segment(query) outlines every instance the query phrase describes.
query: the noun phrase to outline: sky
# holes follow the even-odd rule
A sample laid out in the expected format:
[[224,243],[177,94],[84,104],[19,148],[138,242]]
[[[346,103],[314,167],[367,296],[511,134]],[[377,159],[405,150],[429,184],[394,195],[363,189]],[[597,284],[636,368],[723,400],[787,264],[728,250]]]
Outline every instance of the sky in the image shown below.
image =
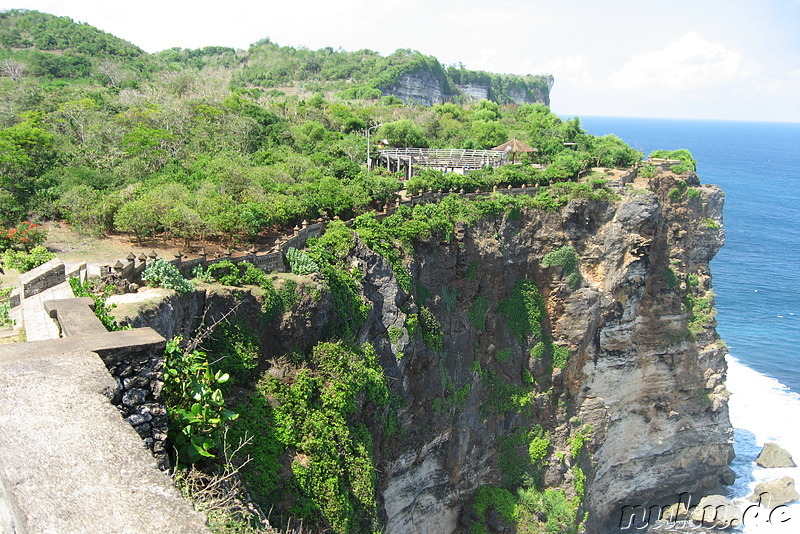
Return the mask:
[[63,16],[90,24],[153,52],[173,47],[194,48],[215,45],[245,49],[265,36],[279,45],[317,49],[328,46],[352,51],[367,48],[386,55],[399,48],[410,48],[438,58],[444,65],[463,63],[465,68],[515,74],[553,74],[555,81],[551,94],[551,110],[562,116],[605,116],[800,122],[800,0],[496,0],[492,2],[467,0],[405,0],[392,2],[375,0],[240,1],[178,0],[0,0],[0,9],[27,8]]

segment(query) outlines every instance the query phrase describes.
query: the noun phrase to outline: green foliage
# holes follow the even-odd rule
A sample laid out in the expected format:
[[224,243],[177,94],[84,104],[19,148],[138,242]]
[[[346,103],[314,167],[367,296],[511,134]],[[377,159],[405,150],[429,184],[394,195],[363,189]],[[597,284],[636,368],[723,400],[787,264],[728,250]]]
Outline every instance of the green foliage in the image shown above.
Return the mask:
[[712,229],[714,230],[718,230],[721,226],[718,222],[712,219],[708,218],[704,218],[699,222],[706,228]]
[[309,240],[307,251],[308,255],[315,263],[328,286],[336,317],[326,324],[323,334],[326,339],[353,340],[369,313],[370,307],[362,298],[360,282],[361,273],[357,268],[344,262],[344,258],[351,249],[354,241],[352,232],[342,222],[330,223],[327,230],[319,239]]
[[553,347],[552,356],[553,366],[559,368],[565,368],[565,367],[570,355],[568,349],[564,347],[554,345]]
[[443,350],[443,333],[440,324],[432,312],[427,307],[420,307],[419,318],[419,324],[421,329],[423,341],[431,350],[438,351]]
[[671,268],[669,267],[660,272],[661,279],[668,289],[672,289],[676,288],[679,284],[679,280],[676,272]]
[[[578,119],[562,120],[544,105],[515,105],[519,95],[546,102],[550,79],[546,77],[498,75],[442,66],[436,59],[407,49],[384,57],[367,49],[354,52],[283,47],[264,39],[241,53],[225,47],[165,50],[154,56],[87,25],[31,11],[10,11],[0,17],[0,47],[9,75],[0,90],[5,106],[0,114],[0,224],[13,225],[30,214],[63,219],[91,234],[125,232],[141,240],[162,236],[190,241],[214,238],[233,245],[324,216],[350,219],[393,201],[401,186],[397,176],[382,169],[367,171],[363,128],[382,123],[374,138],[386,138],[397,145],[466,148],[494,146],[514,135],[538,149],[536,153],[518,156],[522,162],[494,170],[475,170],[466,176],[432,175],[408,188],[436,186],[489,190],[493,185],[539,184],[575,178],[593,160],[620,165],[632,160],[632,150],[613,137],[595,138],[582,130]],[[380,101],[347,102],[330,95],[374,99],[390,94],[399,79],[416,72],[437,78],[447,98],[467,102],[457,86],[466,79],[489,87],[488,101],[406,108],[391,95]],[[276,88],[294,84],[305,97],[285,94]],[[535,162],[549,167],[545,170],[528,165]],[[131,100],[129,88],[140,96]]]
[[508,348],[497,351],[495,355],[495,359],[500,363],[511,360],[514,356],[513,350],[511,348]]
[[542,482],[542,472],[550,446],[550,435],[544,431],[540,425],[536,425],[528,431],[520,429],[509,435],[500,438],[500,452],[498,460],[504,488],[512,490],[525,486],[540,486]]
[[405,322],[405,327],[410,335],[408,336],[413,336],[416,332],[417,328],[419,324],[419,319],[418,314],[407,314]]
[[534,488],[524,488],[519,491],[519,497],[516,508],[519,525],[524,526],[518,532],[554,534],[576,534],[579,530],[578,507],[581,499],[568,500],[562,490],[550,488],[540,491]]
[[540,425],[536,425],[530,433],[530,441],[528,447],[528,456],[532,465],[537,466],[541,469],[542,464],[546,458],[550,447],[550,435],[543,430]]
[[646,164],[639,169],[638,174],[640,176],[647,179],[651,178],[655,176],[656,167],[652,164]]
[[95,291],[93,284],[89,281],[81,283],[78,277],[70,277],[69,282],[70,286],[75,297],[90,297],[94,299],[94,307],[93,311],[95,315],[101,322],[108,331],[117,331],[123,329],[111,314],[111,311],[117,306],[114,304],[108,305],[107,300],[111,290],[110,286],[105,287],[102,291]]
[[441,298],[444,305],[448,312],[452,312],[455,307],[457,300],[458,294],[458,290],[455,289],[451,290],[446,287],[447,286],[442,286],[441,291]]
[[683,308],[688,312],[687,328],[691,338],[693,338],[707,329],[713,321],[716,315],[716,311],[712,304],[713,293],[709,291],[701,296],[697,296],[690,293],[685,296],[683,300]]
[[487,519],[487,513],[491,510],[495,510],[503,519],[509,523],[513,523],[516,519],[515,505],[517,500],[513,493],[505,489],[492,486],[484,485],[477,488],[474,498],[473,509],[479,520],[472,526],[471,534],[483,534],[488,532],[486,523]]
[[484,416],[491,414],[503,414],[512,409],[518,413],[522,413],[532,405],[534,398],[534,393],[530,384],[515,384],[498,377],[496,372],[490,368],[482,370],[484,388],[487,393],[486,401],[481,407],[481,411]]
[[466,271],[465,276],[465,280],[474,280],[477,278],[478,268],[478,264],[477,260],[470,261],[470,263]]
[[391,326],[388,330],[388,337],[391,344],[396,344],[402,337],[404,332],[403,329],[396,326]]
[[305,252],[290,246],[286,253],[286,259],[289,264],[292,273],[300,275],[306,275],[319,272],[319,268],[313,260]]
[[585,425],[583,428],[574,433],[569,439],[571,458],[575,459],[579,456],[583,448],[589,437],[594,431],[593,427],[590,425]]
[[187,351],[180,347],[181,337],[177,336],[168,342],[165,351],[164,376],[164,396],[169,422],[168,438],[177,451],[179,462],[186,464],[193,464],[205,458],[213,458],[222,438],[222,432],[227,424],[237,418],[237,414],[225,408],[225,402],[220,386],[229,380],[229,375],[220,371],[213,372],[205,353],[197,350]]
[[687,170],[696,171],[696,165],[697,163],[690,152],[686,149],[679,149],[670,151],[661,149],[663,150],[656,150],[650,154],[649,158],[673,159],[681,161],[681,167],[677,172],[674,168],[672,171],[677,173],[686,172]]
[[168,289],[174,290],[179,293],[188,293],[194,291],[194,286],[189,280],[185,279],[174,265],[162,259],[158,259],[146,266],[141,278],[153,287],[162,287]]
[[223,323],[216,328],[213,335],[203,348],[213,357],[210,366],[212,372],[230,375],[230,380],[220,387],[227,394],[232,386],[246,387],[255,378],[260,354],[259,340],[256,332],[239,320],[234,320]]
[[476,329],[480,331],[484,331],[486,327],[486,318],[490,305],[489,301],[481,295],[478,295],[467,313],[467,318],[470,324]]
[[281,303],[283,311],[291,311],[296,305],[300,297],[297,290],[298,289],[298,285],[296,281],[291,279],[286,279],[278,293]]
[[676,182],[676,187],[671,189],[668,194],[670,200],[675,203],[679,202],[683,197],[687,189],[687,185],[685,181],[680,180]]
[[14,321],[10,318],[9,313],[10,309],[9,296],[14,288],[12,287],[3,287],[2,281],[0,281],[0,327],[12,326]]
[[701,194],[699,190],[695,188],[691,187],[689,187],[686,192],[687,199],[688,198],[697,198],[701,196]]
[[473,509],[478,518],[471,528],[473,533],[487,533],[487,513],[494,509],[516,532],[535,534],[576,534],[579,530],[580,517],[578,513],[585,491],[585,476],[578,466],[573,467],[573,480],[576,496],[569,501],[562,490],[551,488],[542,489],[542,470],[550,449],[550,435],[537,425],[527,432],[521,430],[500,439],[499,463],[504,487],[484,486],[476,490],[473,502]]
[[578,256],[574,249],[571,245],[566,245],[558,249],[545,254],[541,262],[542,267],[546,268],[553,266],[558,266],[562,268],[562,274],[567,277],[568,283],[573,288],[579,286],[581,282],[581,278],[578,266]]
[[378,135],[382,138],[387,140],[390,146],[399,147],[416,147],[421,148],[428,147],[429,143],[425,137],[421,128],[410,120],[406,119],[384,124],[379,130]]
[[372,438],[363,424],[354,422],[353,414],[387,407],[389,397],[385,378],[372,347],[350,348],[341,343],[319,343],[289,379],[280,379],[265,373],[255,391],[239,408],[242,414],[234,429],[236,434],[248,433],[254,437],[246,452],[253,458],[243,469],[244,478],[248,481],[253,498],[265,509],[274,508],[279,514],[299,520],[321,522],[337,533],[371,531],[377,530],[376,482]]
[[542,322],[545,316],[544,309],[544,301],[534,283],[529,280],[518,280],[509,298],[499,304],[500,312],[507,316],[506,328],[522,342],[528,336],[532,336],[538,339],[542,338]]
[[56,255],[43,246],[39,245],[34,247],[28,252],[24,250],[17,251],[12,249],[7,249],[3,256],[3,260],[6,267],[16,269],[21,273],[27,272],[47,262],[56,257]]

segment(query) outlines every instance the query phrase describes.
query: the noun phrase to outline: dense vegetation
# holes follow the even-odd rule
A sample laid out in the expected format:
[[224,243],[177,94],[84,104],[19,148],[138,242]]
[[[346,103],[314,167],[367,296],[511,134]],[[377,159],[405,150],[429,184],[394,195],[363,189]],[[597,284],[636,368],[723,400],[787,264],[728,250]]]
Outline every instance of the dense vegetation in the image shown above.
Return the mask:
[[[380,169],[366,171],[365,127],[384,124],[372,137],[401,146],[489,148],[516,136],[540,150],[530,160],[550,166],[544,171],[521,165],[474,174],[475,185],[534,183],[572,179],[592,165],[627,166],[641,157],[614,136],[597,138],[583,132],[577,119],[563,121],[542,105],[502,106],[486,100],[465,107],[449,103],[422,109],[387,99],[342,100],[326,87],[311,93],[306,80],[359,79],[363,84],[405,62],[430,66],[432,59],[404,50],[386,58],[368,51],[357,52],[297,50],[262,41],[245,53],[219,47],[190,50],[173,49],[151,56],[130,44],[83,24],[31,11],[9,11],[0,15],[0,60],[5,75],[0,81],[0,214],[6,227],[27,219],[63,218],[83,231],[96,234],[123,232],[144,240],[156,235],[183,239],[187,245],[201,238],[236,243],[255,239],[259,234],[323,216],[350,218],[392,200],[401,186],[398,177]],[[279,94],[266,89],[294,82],[294,94]],[[409,186],[425,187],[424,177]],[[478,76],[458,68],[461,77]],[[47,61],[61,62],[45,68]]]
[[[436,354],[444,351],[442,325],[426,303],[425,288],[412,280],[406,266],[419,239],[454,239],[456,223],[530,209],[556,210],[575,197],[609,201],[616,196],[589,172],[591,167],[629,167],[642,157],[615,136],[595,137],[582,130],[578,119],[562,120],[541,104],[511,105],[511,93],[545,90],[547,79],[501,76],[442,66],[433,58],[403,49],[385,58],[373,52],[293,49],[263,40],[244,52],[222,47],[168,50],[154,55],[84,24],[27,10],[0,13],[0,193],[1,248],[30,255],[44,237],[28,220],[63,219],[88,234],[127,233],[141,242],[159,236],[193,242],[212,239],[231,245],[255,241],[318,217],[353,219],[350,225],[335,221],[303,251],[291,249],[286,256],[295,275],[313,274],[320,287],[308,288],[289,278],[276,290],[272,278],[251,266],[222,262],[194,273],[201,281],[257,286],[264,301],[258,323],[263,326],[293,308],[301,298],[327,291],[334,310],[318,345],[306,353],[295,351],[272,363],[286,374],[260,373],[258,336],[242,324],[228,321],[201,347],[172,340],[167,351],[166,382],[171,441],[179,462],[214,471],[226,455],[224,428],[229,422],[233,439],[240,437],[251,460],[240,472],[254,501],[280,518],[338,532],[379,531],[372,430],[391,437],[397,405],[371,345],[355,342],[370,309],[361,297],[360,272],[345,259],[359,240],[388,259],[402,288],[416,296],[420,309],[387,334],[393,344],[406,335]],[[583,491],[583,472],[573,467],[574,497],[544,486],[539,471],[551,445],[548,433],[536,428],[503,438],[503,486],[479,488],[475,493],[476,533],[494,511],[523,526],[550,532],[575,530]],[[374,156],[378,138],[393,146],[490,148],[516,137],[538,150],[519,157],[519,164],[458,175],[425,170],[404,185],[400,177],[377,167],[367,171],[367,151]],[[570,354],[542,332],[544,301],[532,281],[523,280],[498,307],[515,337],[538,340],[530,355],[549,358],[554,367],[565,367]],[[402,187],[413,193],[433,188],[474,190],[524,184],[543,186],[531,196],[494,195],[471,202],[453,194],[434,204],[405,206],[379,220],[372,210],[395,199]],[[423,70],[437,77],[455,101],[426,108],[406,105],[380,92],[404,73]],[[487,367],[483,380],[492,393],[485,406],[489,413],[531,404],[533,378],[523,386],[507,384]],[[543,257],[543,268],[559,268],[570,286],[581,284],[575,250],[567,246]],[[145,276],[147,283],[189,292],[194,286],[163,262],[153,264]],[[435,413],[464,404],[471,384],[448,385]],[[490,84],[490,101],[458,102],[456,85]],[[477,297],[467,317],[476,331],[485,329],[489,300]],[[457,296],[442,289],[442,299],[451,311]],[[689,302],[701,321],[703,301]],[[374,128],[371,147],[364,138],[366,128]],[[467,270],[467,278],[476,277],[477,263]],[[361,414],[372,416],[368,432]]]

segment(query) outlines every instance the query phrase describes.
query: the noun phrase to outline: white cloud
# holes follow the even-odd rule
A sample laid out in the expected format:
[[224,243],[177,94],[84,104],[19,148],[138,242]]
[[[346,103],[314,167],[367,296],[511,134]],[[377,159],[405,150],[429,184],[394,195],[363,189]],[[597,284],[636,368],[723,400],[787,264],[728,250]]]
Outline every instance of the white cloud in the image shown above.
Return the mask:
[[741,54],[720,44],[709,41],[695,32],[685,34],[661,49],[634,55],[620,68],[611,74],[610,85],[619,89],[642,89],[650,87],[658,87],[681,90],[707,89],[750,76],[754,68]]
[[573,55],[571,56],[564,56],[555,58],[541,65],[539,72],[553,74],[557,83],[571,86],[584,88],[591,87],[594,83],[595,76],[592,71],[588,57],[584,55]]

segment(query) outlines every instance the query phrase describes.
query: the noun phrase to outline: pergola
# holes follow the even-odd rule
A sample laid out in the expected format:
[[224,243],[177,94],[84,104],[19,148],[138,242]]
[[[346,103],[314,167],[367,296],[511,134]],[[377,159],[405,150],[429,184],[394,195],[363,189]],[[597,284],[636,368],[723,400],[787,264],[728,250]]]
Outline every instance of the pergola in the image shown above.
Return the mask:
[[379,160],[385,163],[387,169],[397,171],[405,168],[409,179],[413,174],[413,166],[428,168],[463,174],[471,170],[479,169],[487,166],[496,167],[504,165],[508,162],[508,152],[488,150],[459,149],[395,148],[379,150]]

